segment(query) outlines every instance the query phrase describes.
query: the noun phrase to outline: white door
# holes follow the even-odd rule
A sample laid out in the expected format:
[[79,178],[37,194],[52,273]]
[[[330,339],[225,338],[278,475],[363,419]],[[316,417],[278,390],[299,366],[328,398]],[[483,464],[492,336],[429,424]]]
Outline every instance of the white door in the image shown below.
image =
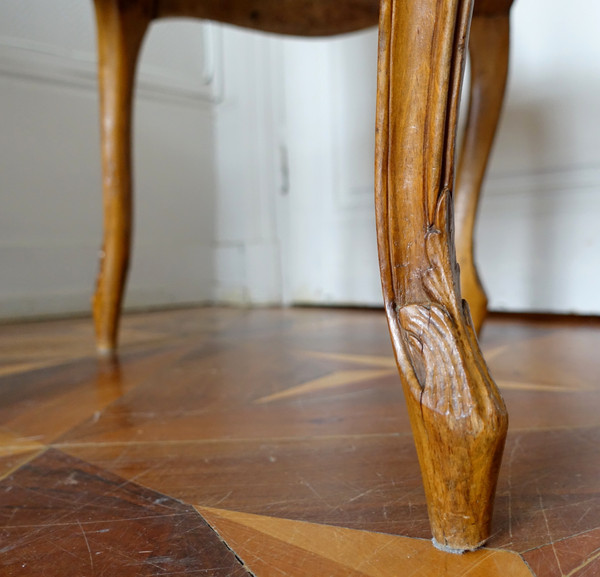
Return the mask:
[[308,303],[379,305],[382,301],[377,260],[373,195],[374,126],[375,112],[377,36],[375,29],[330,40],[294,40],[284,42],[286,131],[289,168],[289,240],[287,266],[288,296],[293,303]]

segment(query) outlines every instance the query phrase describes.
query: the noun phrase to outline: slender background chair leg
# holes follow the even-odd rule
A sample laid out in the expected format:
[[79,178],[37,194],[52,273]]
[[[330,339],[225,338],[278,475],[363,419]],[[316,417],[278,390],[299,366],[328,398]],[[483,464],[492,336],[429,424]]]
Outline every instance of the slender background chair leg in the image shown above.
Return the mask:
[[495,489],[508,423],[505,406],[482,357],[466,303],[461,298],[454,246],[452,200],[456,123],[472,4],[469,0],[421,0],[414,2],[383,0],[381,7],[378,84],[376,171],[376,207],[380,266],[387,318],[405,393],[425,488],[434,543],[444,550],[461,551],[477,548],[489,537]]
[[479,333],[487,311],[487,299],[474,263],[473,234],[480,192],[501,111],[507,78],[509,49],[509,12],[512,0],[496,1],[493,13],[487,13],[476,3],[471,27],[469,49],[471,69],[471,78],[469,110],[459,165],[455,198],[456,242],[457,259],[460,266],[462,294],[469,304],[475,328]]
[[132,196],[131,151],[132,97],[137,57],[145,33],[152,16],[152,1],[95,0],[98,44],[103,186],[104,238],[96,290],[93,300],[93,311],[96,329],[98,351],[107,355],[116,348],[120,310],[127,275],[132,231]]

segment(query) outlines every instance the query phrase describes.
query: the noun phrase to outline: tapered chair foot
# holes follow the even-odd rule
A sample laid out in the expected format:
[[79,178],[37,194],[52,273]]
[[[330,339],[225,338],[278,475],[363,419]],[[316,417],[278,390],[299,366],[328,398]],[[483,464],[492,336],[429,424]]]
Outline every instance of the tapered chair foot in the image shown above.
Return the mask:
[[476,549],[489,538],[495,491],[508,423],[506,408],[481,354],[468,305],[461,297],[453,234],[454,157],[458,108],[472,5],[469,0],[423,1],[384,0],[381,5],[376,146],[376,210],[380,267],[387,318],[406,399],[423,479],[434,544],[445,551],[459,552]]

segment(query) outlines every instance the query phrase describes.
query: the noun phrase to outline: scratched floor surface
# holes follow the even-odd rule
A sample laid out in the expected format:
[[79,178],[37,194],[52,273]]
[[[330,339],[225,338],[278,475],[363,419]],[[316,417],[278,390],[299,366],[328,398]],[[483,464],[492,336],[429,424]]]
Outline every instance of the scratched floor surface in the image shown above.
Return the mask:
[[573,322],[500,317],[489,320],[481,343],[512,417],[496,500],[494,534],[486,549],[460,557],[433,550],[416,456],[382,311],[291,309],[248,310],[208,308],[126,316],[119,359],[112,362],[96,359],[90,320],[73,320],[0,326],[0,576],[66,577],[178,575],[282,577],[501,576],[600,577],[600,321]]

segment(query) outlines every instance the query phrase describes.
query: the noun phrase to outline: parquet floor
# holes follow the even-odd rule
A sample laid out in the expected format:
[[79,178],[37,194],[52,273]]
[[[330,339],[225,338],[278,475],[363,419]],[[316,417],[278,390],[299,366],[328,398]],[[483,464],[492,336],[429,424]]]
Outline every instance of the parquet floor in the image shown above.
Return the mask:
[[119,361],[100,361],[94,354],[91,322],[86,319],[0,326],[0,574],[4,576],[67,577],[176,575],[283,577],[441,577],[600,576],[600,322],[535,321],[510,317],[489,320],[481,344],[508,406],[511,422],[497,496],[493,538],[486,549],[461,556],[440,553],[431,546],[422,485],[383,312],[316,309],[254,310],[208,308],[126,316]]

